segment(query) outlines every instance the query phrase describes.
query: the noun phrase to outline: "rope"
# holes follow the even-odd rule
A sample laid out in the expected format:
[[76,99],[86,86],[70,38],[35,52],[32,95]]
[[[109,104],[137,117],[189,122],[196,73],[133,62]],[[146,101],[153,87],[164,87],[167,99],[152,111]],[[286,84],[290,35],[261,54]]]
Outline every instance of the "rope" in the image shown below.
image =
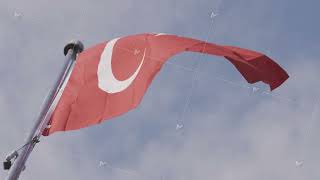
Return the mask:
[[33,139],[27,142],[22,146],[20,148],[16,149],[16,151],[20,151],[22,149],[26,146],[32,143],[35,144],[39,143],[40,142],[37,136],[36,135]]

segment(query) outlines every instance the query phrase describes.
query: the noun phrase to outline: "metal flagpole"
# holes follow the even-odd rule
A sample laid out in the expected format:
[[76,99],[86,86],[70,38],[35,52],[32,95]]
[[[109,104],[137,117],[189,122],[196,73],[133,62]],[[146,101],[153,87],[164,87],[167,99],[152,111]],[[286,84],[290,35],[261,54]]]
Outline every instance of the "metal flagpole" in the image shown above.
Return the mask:
[[[6,180],[17,180],[22,172],[25,168],[25,164],[36,143],[38,143],[44,129],[46,128],[49,121],[52,113],[60,98],[68,80],[74,66],[77,54],[83,51],[84,47],[80,41],[72,41],[66,45],[64,49],[64,53],[66,56],[66,60],[64,66],[59,75],[54,85],[45,101],[44,105],[42,107],[35,124],[26,139],[25,144],[22,148],[20,154],[16,151],[15,151],[6,157],[6,161],[4,163],[4,168],[9,170],[8,177],[7,175]],[[11,161],[15,158],[15,159],[13,164],[11,168]]]

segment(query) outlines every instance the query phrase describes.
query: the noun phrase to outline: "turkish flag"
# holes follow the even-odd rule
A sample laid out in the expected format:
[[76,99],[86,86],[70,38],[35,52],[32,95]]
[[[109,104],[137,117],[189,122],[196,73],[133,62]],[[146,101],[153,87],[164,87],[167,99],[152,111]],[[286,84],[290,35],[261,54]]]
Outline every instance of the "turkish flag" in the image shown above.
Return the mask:
[[270,85],[271,90],[275,89],[283,83],[289,76],[278,64],[265,55],[257,52],[241,48],[230,46],[224,46],[193,39],[173,35],[161,34],[139,34],[115,39],[99,44],[84,51],[78,55],[73,71],[61,97],[53,113],[49,123],[50,126],[42,133],[45,135],[49,135],[57,131],[63,131],[79,129],[96,124],[120,115],[134,108],[139,104],[152,81],[163,65],[169,58],[183,51],[188,51],[204,53],[224,57],[232,63],[249,83],[253,83],[261,81]]

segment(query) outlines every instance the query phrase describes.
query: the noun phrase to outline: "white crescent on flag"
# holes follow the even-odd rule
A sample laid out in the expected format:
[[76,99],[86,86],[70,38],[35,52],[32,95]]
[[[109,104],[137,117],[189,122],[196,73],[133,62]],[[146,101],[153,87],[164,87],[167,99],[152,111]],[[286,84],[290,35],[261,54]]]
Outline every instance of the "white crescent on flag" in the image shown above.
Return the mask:
[[98,77],[98,87],[102,90],[108,93],[115,93],[120,92],[124,90],[130,86],[130,85],[134,80],[138,74],[141,68],[145,58],[146,49],[144,49],[144,53],[141,62],[136,70],[130,77],[125,80],[119,81],[114,75],[112,69],[112,59],[113,49],[116,43],[120,38],[116,38],[108,42],[105,47],[101,55],[100,61],[98,67],[97,73]]

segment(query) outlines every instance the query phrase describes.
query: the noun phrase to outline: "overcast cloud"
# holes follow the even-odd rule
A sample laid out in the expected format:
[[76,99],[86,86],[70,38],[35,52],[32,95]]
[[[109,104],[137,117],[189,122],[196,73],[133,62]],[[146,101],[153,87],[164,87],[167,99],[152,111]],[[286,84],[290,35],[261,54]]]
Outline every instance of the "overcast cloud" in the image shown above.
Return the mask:
[[[230,63],[220,58],[190,53],[186,53],[173,57],[164,67],[152,84],[139,107],[122,116],[95,126],[76,131],[57,133],[49,137],[42,138],[27,162],[27,167],[20,177],[24,180],[46,180],[69,179],[81,180],[94,179],[123,180],[255,180],[319,180],[320,144],[318,139],[320,135],[319,72],[320,63],[318,58],[320,25],[318,22],[320,2],[313,0],[300,1],[296,0],[147,0],[120,0],[116,1],[90,0],[65,1],[33,0],[26,1],[10,0],[0,0],[0,7],[0,135],[0,157],[4,158],[6,154],[21,145],[33,124],[42,102],[62,66],[64,58],[62,50],[67,41],[79,38],[87,48],[102,41],[125,35],[148,32],[163,32],[196,38],[218,43],[239,46],[264,52],[278,62],[291,76],[283,85],[270,94],[267,87],[260,83],[249,86]],[[196,68],[198,72],[192,88],[193,71],[186,70],[181,67]],[[185,126],[180,130],[176,130],[177,121]],[[7,172],[0,170],[0,179],[4,179]],[[214,19],[210,18],[212,11],[219,13]],[[110,165],[99,166],[100,161],[106,162]],[[296,161],[303,162],[302,166],[296,166]],[[191,93],[190,104],[185,106]]]

